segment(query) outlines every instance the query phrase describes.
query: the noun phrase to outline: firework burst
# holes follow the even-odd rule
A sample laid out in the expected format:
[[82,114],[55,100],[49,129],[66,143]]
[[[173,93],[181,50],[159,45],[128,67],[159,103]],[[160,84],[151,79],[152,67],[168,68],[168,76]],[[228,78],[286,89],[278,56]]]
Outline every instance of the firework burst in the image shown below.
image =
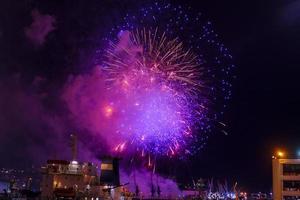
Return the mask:
[[131,14],[124,17],[124,23],[112,29],[110,38],[104,38],[109,46],[100,51],[101,55],[97,62],[101,67],[102,74],[100,78],[105,80],[105,92],[101,91],[105,97],[105,104],[101,99],[102,115],[96,115],[110,126],[109,133],[112,137],[112,149],[116,152],[123,152],[129,155],[138,152],[142,155],[179,155],[192,154],[202,148],[211,131],[226,126],[220,120],[227,103],[231,96],[231,84],[232,74],[230,70],[234,67],[231,63],[231,56],[223,44],[218,41],[218,37],[211,27],[211,23],[201,19],[202,14],[192,12],[191,8],[175,7],[168,4],[162,5],[156,3],[149,7],[143,8],[135,15]]
[[167,4],[154,3],[153,5],[140,9],[136,14],[126,15],[120,24],[111,30],[108,38],[104,38],[106,48],[99,49],[96,61],[97,68],[89,74],[76,77],[70,83],[66,89],[65,101],[81,128],[95,134],[97,139],[114,152],[131,156],[137,154],[149,158],[150,165],[152,156],[176,156],[184,158],[186,154],[193,154],[203,147],[210,133],[215,130],[226,133],[222,128],[226,126],[221,120],[228,101],[231,96],[231,88],[232,72],[231,56],[223,44],[218,41],[218,37],[211,27],[211,23],[203,20],[200,13],[195,13],[189,8],[184,8]]
[[206,112],[204,102],[199,100],[201,89],[203,87],[201,61],[190,49],[185,49],[178,38],[173,39],[169,39],[164,32],[160,34],[157,27],[152,31],[145,28],[132,31],[123,31],[119,33],[119,40],[115,43],[111,41],[110,46],[106,52],[106,58],[104,62],[107,76],[106,80],[110,90],[119,91],[120,96],[126,97],[122,101],[112,104],[123,104],[117,106],[123,112],[119,113],[121,126],[117,130],[125,140],[118,144],[115,148],[116,151],[123,151],[125,146],[133,146],[140,150],[157,154],[174,155],[182,151],[189,152],[186,147],[193,138],[192,129],[196,122],[195,117],[200,122]]

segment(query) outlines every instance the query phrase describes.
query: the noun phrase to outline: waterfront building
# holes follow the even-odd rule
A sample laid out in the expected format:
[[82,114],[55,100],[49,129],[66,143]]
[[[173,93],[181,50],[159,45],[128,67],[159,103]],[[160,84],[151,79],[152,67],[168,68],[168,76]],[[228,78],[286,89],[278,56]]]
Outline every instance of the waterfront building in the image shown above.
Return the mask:
[[278,151],[277,156],[273,156],[272,164],[273,172],[273,199],[276,200],[295,200],[300,198],[300,159],[289,159],[283,158],[283,153]]

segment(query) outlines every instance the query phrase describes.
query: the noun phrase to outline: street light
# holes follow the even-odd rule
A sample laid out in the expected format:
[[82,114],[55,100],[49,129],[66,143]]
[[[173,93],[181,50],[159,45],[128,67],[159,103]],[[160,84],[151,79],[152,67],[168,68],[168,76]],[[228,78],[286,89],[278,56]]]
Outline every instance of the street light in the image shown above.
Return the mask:
[[280,157],[284,157],[285,153],[284,155],[284,152],[280,151],[277,151],[277,156]]

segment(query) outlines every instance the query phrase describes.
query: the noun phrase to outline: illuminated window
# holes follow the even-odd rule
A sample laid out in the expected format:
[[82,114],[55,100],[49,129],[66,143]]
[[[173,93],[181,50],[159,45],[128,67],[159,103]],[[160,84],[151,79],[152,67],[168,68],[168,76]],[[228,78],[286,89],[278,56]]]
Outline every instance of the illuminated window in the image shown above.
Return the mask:
[[113,165],[112,164],[102,163],[101,166],[101,170],[113,170]]

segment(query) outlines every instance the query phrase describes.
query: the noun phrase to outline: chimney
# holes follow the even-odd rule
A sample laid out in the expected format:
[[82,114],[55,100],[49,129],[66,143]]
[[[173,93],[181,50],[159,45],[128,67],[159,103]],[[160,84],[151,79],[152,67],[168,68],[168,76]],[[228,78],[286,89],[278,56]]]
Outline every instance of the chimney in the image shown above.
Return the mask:
[[77,136],[75,134],[71,134],[70,136],[71,142],[70,147],[71,145],[72,157],[72,161],[76,161],[77,159]]

